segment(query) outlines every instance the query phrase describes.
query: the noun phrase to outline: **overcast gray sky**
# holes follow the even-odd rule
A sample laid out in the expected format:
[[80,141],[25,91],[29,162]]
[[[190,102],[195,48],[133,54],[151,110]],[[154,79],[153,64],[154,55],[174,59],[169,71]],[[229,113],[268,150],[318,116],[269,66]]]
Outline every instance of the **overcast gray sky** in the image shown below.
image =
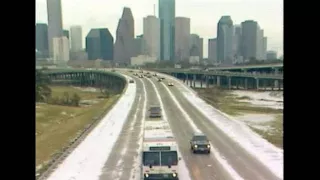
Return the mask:
[[[268,37],[268,50],[273,50],[277,51],[279,55],[283,54],[283,0],[176,0],[176,16],[182,16],[191,18],[191,33],[195,33],[204,38],[204,57],[207,57],[208,50],[208,39],[217,37],[217,23],[221,16],[226,15],[230,15],[235,25],[239,24],[245,20],[251,19],[257,21],[264,30],[264,34]],[[83,29],[83,39],[91,28],[108,28],[114,37],[118,21],[121,16],[123,7],[126,6],[131,8],[135,22],[135,35],[143,34],[143,17],[154,14],[154,4],[156,5],[155,12],[158,17],[158,0],[62,0],[63,28],[69,30],[71,25],[81,25]],[[47,23],[47,11],[46,0],[36,0],[36,23]]]

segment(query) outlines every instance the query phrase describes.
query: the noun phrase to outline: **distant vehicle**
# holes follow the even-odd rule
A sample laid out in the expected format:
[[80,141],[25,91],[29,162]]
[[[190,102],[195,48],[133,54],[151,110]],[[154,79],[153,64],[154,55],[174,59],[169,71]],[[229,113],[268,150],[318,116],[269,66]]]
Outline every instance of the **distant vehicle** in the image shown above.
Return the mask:
[[162,81],[160,77],[158,80],[158,82],[161,82]]
[[143,75],[139,75],[139,78],[143,78]]
[[168,86],[173,86],[173,84],[174,83],[170,82],[169,81]]
[[207,138],[206,135],[205,135],[201,133],[194,133],[192,139],[191,138],[190,143],[191,149],[193,153],[202,152],[210,154],[211,147],[210,146],[210,142]]
[[150,72],[146,72],[146,74],[150,74]]
[[131,79],[130,78],[129,83],[133,83],[135,82]]
[[161,81],[162,80],[166,79],[164,77],[160,77]]
[[133,74],[136,76],[138,76],[138,74],[136,73]]
[[153,76],[149,75],[146,77],[150,78]]
[[161,108],[157,106],[152,106],[151,108],[150,106],[149,113],[149,117],[152,118],[157,118],[162,116],[161,112],[162,112]]
[[133,72],[133,70],[129,70],[129,72]]
[[143,70],[141,70],[140,73],[143,73]]
[[156,72],[154,75],[153,73],[153,76],[157,76]]

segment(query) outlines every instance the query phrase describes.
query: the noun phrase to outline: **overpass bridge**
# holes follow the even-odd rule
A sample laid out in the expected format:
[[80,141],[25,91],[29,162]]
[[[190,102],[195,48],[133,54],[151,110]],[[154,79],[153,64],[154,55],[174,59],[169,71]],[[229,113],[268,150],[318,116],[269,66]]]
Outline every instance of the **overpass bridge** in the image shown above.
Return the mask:
[[271,74],[263,73],[265,74],[257,73],[259,74],[249,73],[218,71],[200,71],[181,69],[147,69],[154,71],[171,75],[177,78],[182,80],[191,86],[195,87],[196,82],[199,82],[201,88],[203,83],[205,83],[205,87],[209,87],[210,84],[212,84],[230,89],[235,88],[240,89],[238,88],[249,89],[268,89],[266,88],[273,89],[279,89],[277,90],[283,89],[283,74]]
[[270,73],[274,73],[283,72],[283,63],[278,63],[276,64],[269,64],[255,65],[237,66],[218,67],[213,67],[207,69],[210,71],[224,71],[241,72],[259,72]]
[[44,73],[48,75],[52,83],[59,84],[69,85],[82,86],[87,86],[107,89],[115,93],[119,93],[123,90],[126,85],[127,82],[125,78],[117,73],[115,73],[107,71],[91,70],[71,69],[49,69],[44,71]]
[[[283,74],[263,74],[243,73],[237,72],[215,71],[194,71],[179,69],[147,69],[149,70],[166,74],[171,75],[181,80],[188,85],[192,87],[196,87],[196,83],[200,83],[200,88],[204,87],[208,88],[212,85],[217,86],[224,88],[231,89],[264,89],[279,90],[283,89]],[[50,78],[59,83],[63,82],[68,83],[72,82],[75,85],[79,85],[88,84],[88,82],[90,86],[100,86],[106,83],[108,86],[108,88],[116,88],[115,91],[119,91],[121,89],[125,86],[125,79],[118,80],[123,77],[116,73],[104,70],[96,70],[74,69],[49,69],[44,72],[49,73]],[[118,82],[121,87],[118,87]]]

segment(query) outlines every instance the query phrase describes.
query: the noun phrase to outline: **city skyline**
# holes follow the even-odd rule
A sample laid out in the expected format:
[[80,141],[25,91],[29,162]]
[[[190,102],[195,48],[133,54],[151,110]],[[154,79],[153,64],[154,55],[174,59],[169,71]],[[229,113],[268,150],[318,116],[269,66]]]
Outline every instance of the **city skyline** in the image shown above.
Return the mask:
[[[181,16],[191,18],[191,32],[200,35],[204,40],[204,57],[208,57],[208,38],[216,38],[217,34],[217,24],[222,15],[230,15],[235,24],[239,24],[246,20],[256,20],[264,31],[264,35],[268,37],[268,50],[276,51],[279,55],[283,55],[283,2],[279,0],[259,0],[254,1],[250,0],[199,0],[176,0],[176,17]],[[83,29],[83,40],[91,28],[108,28],[113,36],[116,37],[115,34],[119,18],[121,18],[123,7],[129,7],[132,11],[135,21],[135,35],[143,33],[143,18],[149,15],[156,15],[158,18],[158,0],[123,0],[116,2],[93,0],[89,1],[81,0],[68,1],[62,0],[63,29],[69,30],[71,25],[80,25]],[[47,17],[46,0],[36,0],[36,23],[47,23]],[[77,4],[77,8],[74,8],[74,4]],[[154,5],[156,6],[154,13]]]

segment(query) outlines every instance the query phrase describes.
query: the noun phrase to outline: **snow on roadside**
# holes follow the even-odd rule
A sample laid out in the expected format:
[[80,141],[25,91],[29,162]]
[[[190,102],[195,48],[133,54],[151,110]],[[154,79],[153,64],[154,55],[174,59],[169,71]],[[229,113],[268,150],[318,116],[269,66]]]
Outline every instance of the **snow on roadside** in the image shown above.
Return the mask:
[[250,127],[261,130],[267,132],[271,132],[275,129],[269,125],[267,124],[270,122],[275,121],[276,117],[276,115],[274,114],[244,114],[246,115],[237,116],[233,118],[236,119],[246,124]]
[[237,101],[244,102],[248,102],[255,106],[266,107],[277,109],[283,109],[283,94],[278,92],[279,93],[273,92],[267,92],[269,91],[263,92],[244,91],[240,91],[236,90],[230,93],[239,97],[247,97],[251,99],[240,99]]
[[[113,147],[120,133],[129,113],[134,101],[136,93],[136,84],[128,84],[126,91],[111,110],[89,134],[58,167],[49,177],[48,180],[98,180],[105,162],[106,162]],[[128,81],[128,77],[124,75],[127,79]]]
[[277,147],[270,143],[254,132],[248,127],[244,124],[235,120],[231,117],[220,111],[216,109],[197,96],[196,92],[189,87],[185,85],[179,80],[171,76],[167,75],[162,75],[174,80],[180,84],[177,88],[182,92],[187,100],[196,108],[209,119],[228,136],[236,142],[269,168],[275,175],[282,179],[283,179],[283,150]]
[[143,135],[145,120],[147,105],[147,95],[146,88],[144,82],[140,79],[139,79],[143,86],[144,96],[145,97],[144,100],[142,114],[142,120],[140,128],[139,139],[139,148],[137,148],[137,155],[138,156],[134,157],[133,168],[132,168],[129,176],[130,178],[130,180],[140,180],[141,178],[141,171],[140,167],[141,163],[141,156],[143,140]]

